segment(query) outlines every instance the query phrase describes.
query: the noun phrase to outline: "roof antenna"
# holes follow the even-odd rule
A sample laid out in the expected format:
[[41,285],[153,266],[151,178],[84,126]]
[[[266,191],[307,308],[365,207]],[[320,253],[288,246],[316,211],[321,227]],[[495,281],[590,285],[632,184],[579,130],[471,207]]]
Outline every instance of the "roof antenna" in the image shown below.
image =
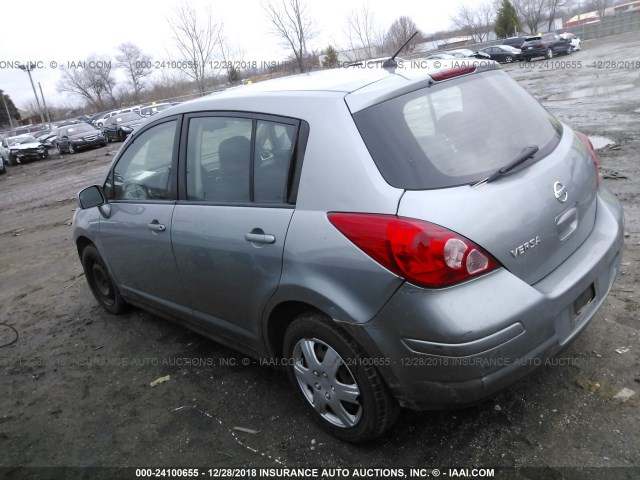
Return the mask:
[[382,64],[382,67],[386,69],[387,68],[396,68],[398,64],[397,63],[395,59],[395,58],[411,41],[419,32],[420,31],[416,31],[410,38],[388,59]]

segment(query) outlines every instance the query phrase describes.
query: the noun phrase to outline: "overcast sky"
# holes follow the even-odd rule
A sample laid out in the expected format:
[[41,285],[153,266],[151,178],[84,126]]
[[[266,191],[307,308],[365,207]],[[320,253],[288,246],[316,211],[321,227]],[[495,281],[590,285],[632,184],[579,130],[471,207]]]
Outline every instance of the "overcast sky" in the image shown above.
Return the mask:
[[[39,1],[24,2],[12,1],[3,3],[0,15],[0,86],[20,109],[35,98],[26,72],[9,68],[2,62],[18,61],[42,61],[46,68],[35,70],[32,75],[37,90],[40,81],[47,103],[58,106],[78,103],[76,99],[70,99],[56,89],[61,72],[49,66],[55,61],[59,67],[71,61],[85,60],[91,54],[115,56],[117,46],[124,42],[133,42],[156,60],[167,59],[173,48],[172,33],[167,21],[182,2],[178,0],[109,0],[105,2],[72,0],[60,0],[54,3]],[[422,0],[302,0],[314,22],[317,35],[310,43],[309,49],[322,49],[330,44],[343,48],[347,46],[346,19],[351,11],[360,9],[362,5],[368,4],[379,26],[385,29],[398,17],[404,15],[411,17],[423,32],[430,33],[452,27],[450,17],[461,3],[476,4],[483,0],[452,0],[444,2],[429,2]],[[225,35],[231,46],[244,52],[243,59],[254,61],[279,61],[290,55],[278,38],[272,34],[259,0],[190,0],[189,4],[202,12],[210,4],[216,20],[224,23]]]

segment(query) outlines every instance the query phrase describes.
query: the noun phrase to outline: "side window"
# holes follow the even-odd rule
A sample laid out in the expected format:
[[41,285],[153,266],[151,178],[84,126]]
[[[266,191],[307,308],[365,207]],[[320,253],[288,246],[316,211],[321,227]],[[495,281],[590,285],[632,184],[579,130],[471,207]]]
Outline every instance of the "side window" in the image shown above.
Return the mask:
[[296,127],[292,125],[268,121],[258,120],[256,128],[256,140],[254,162],[254,201],[261,203],[284,203],[285,199],[286,186],[293,149],[295,142]]
[[170,200],[174,198],[170,185],[171,171],[177,122],[174,120],[151,128],[143,133],[134,140],[120,158],[113,171],[113,186],[109,185],[109,190],[113,190],[113,199],[118,200]]
[[187,144],[187,199],[192,200],[237,203],[245,203],[250,201],[250,176],[252,129],[252,120],[247,118],[219,117],[198,117],[190,119]]

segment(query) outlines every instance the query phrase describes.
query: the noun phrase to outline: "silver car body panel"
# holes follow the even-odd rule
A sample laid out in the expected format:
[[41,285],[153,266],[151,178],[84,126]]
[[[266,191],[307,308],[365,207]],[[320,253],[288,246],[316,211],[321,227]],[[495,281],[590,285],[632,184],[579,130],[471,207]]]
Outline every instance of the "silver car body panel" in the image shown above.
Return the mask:
[[[257,112],[306,120],[310,128],[295,207],[274,208],[196,204],[182,200],[154,206],[119,202],[76,212],[74,239],[84,238],[97,246],[125,297],[177,316],[199,331],[259,355],[275,355],[267,333],[272,311],[285,302],[304,303],[325,313],[351,333],[371,357],[389,360],[378,368],[402,405],[419,408],[470,402],[496,391],[538,366],[535,362],[557,352],[586,327],[611,288],[621,258],[623,213],[615,197],[602,186],[597,190],[594,164],[568,126],[554,152],[531,165],[476,189],[469,186],[410,192],[385,183],[353,122],[352,113],[402,92],[418,89],[431,81],[424,71],[392,73],[379,69],[350,69],[298,76],[233,89],[182,104],[158,114],[125,142],[114,163],[139,133],[168,117],[195,112]],[[506,267],[449,288],[429,289],[415,287],[374,261],[331,225],[326,214],[332,211],[395,214],[430,221],[468,237],[495,256]],[[272,244],[255,245],[244,236],[258,228],[276,238]],[[143,227],[160,216],[169,231],[158,233]],[[573,305],[593,288],[594,296],[576,316]],[[561,182],[568,191],[566,204],[555,198],[554,182]],[[511,252],[537,236],[541,241],[521,255],[513,256]],[[456,358],[467,362],[456,366],[449,362]],[[518,364],[515,359],[535,359]]]
[[[587,151],[570,128],[564,126],[563,137],[554,151],[546,157],[524,169],[477,188],[468,186],[426,191],[409,191],[403,196],[398,215],[426,220],[443,226],[471,239],[494,256],[510,271],[528,283],[535,283],[552,271],[577,249],[592,231],[596,213],[596,168]],[[554,184],[560,180],[568,193],[566,202],[561,202],[554,196]]]

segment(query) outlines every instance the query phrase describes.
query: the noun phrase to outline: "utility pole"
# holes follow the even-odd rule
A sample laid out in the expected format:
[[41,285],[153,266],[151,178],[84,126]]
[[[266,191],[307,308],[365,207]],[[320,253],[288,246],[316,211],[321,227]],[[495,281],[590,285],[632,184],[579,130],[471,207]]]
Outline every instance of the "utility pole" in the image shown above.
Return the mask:
[[11,130],[12,129],[14,128],[13,121],[13,120],[10,114],[6,101],[4,93],[1,89],[0,91],[0,95],[2,96],[2,99],[7,116],[9,120]]
[[21,65],[18,67],[22,70],[27,72],[29,77],[34,94],[37,104],[42,123],[45,123],[45,120],[37,93],[32,79],[31,72],[34,69],[35,65],[33,62],[28,65]]
[[45,100],[40,82],[38,82],[39,87],[40,91],[40,94],[42,98],[45,112],[47,121],[47,123],[51,123],[51,121],[49,111],[46,104],[46,100]]

